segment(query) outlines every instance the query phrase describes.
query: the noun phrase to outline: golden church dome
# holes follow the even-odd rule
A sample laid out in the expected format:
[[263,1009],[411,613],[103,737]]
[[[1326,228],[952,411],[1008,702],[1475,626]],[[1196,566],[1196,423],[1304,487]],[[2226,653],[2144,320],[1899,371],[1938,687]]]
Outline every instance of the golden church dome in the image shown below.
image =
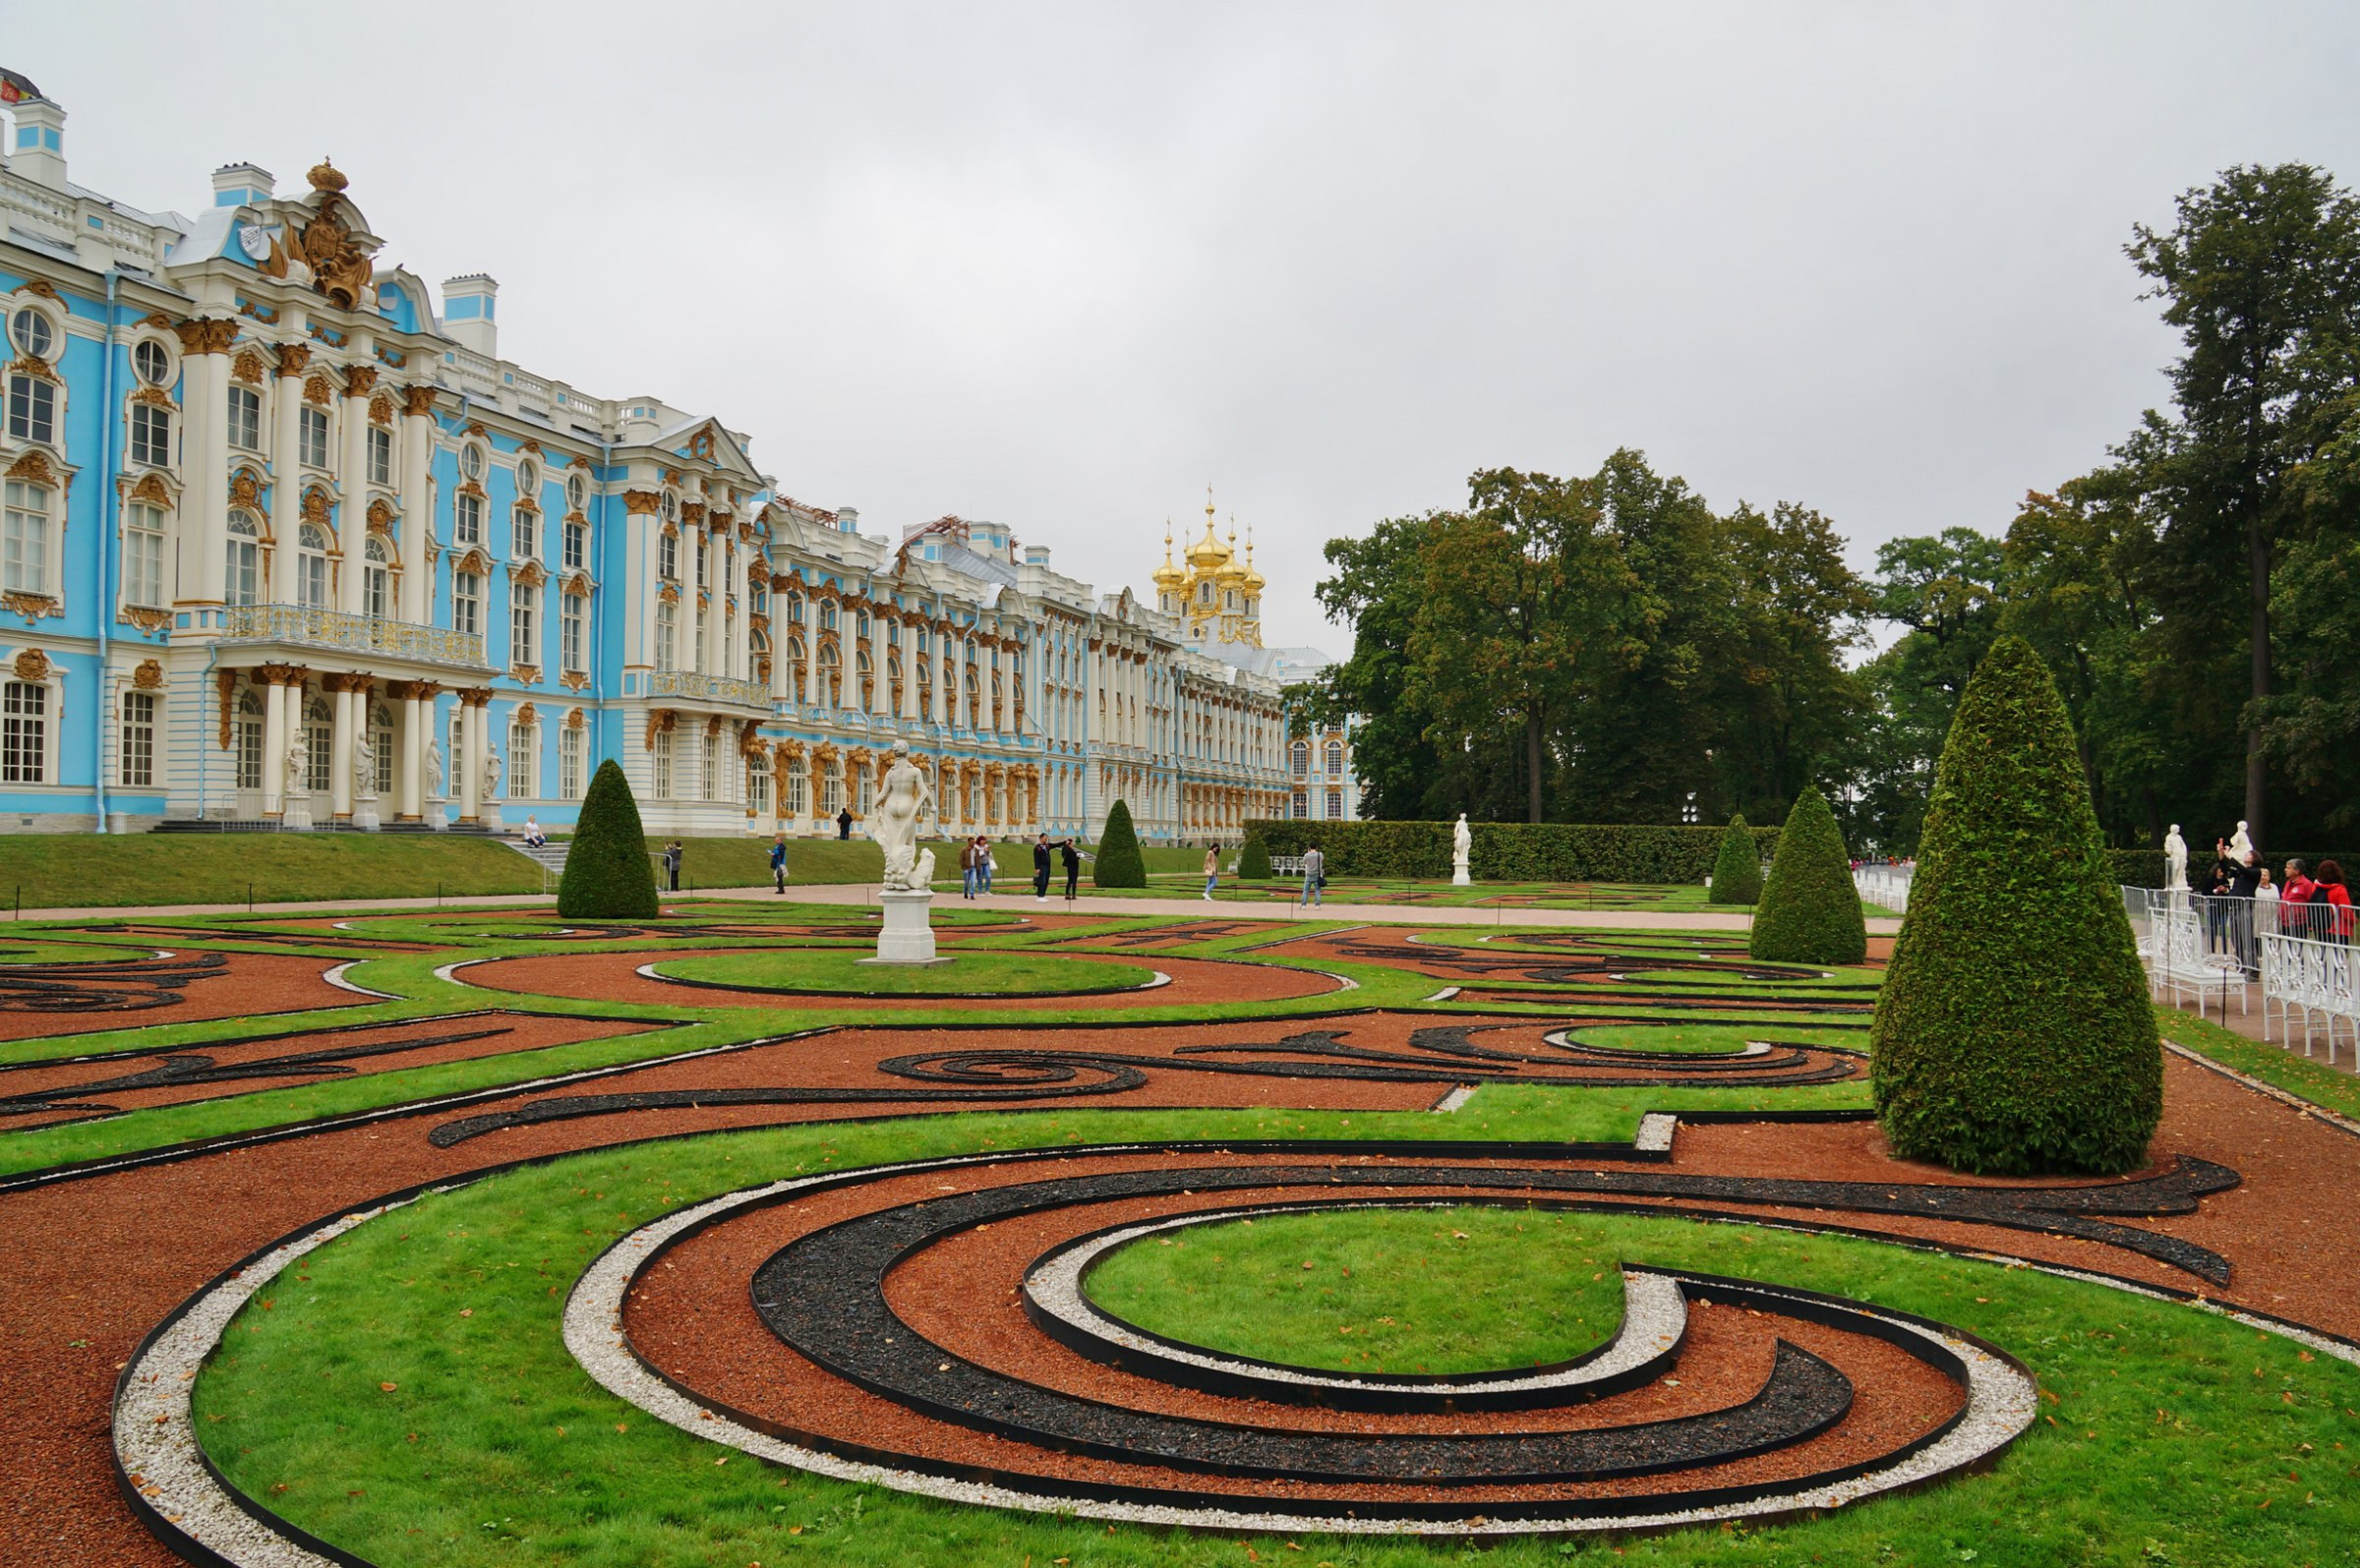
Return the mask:
[[1187,574],[1173,563],[1171,555],[1172,537],[1167,520],[1166,549],[1163,563],[1150,578],[1160,593],[1179,594],[1185,586]]
[[1227,565],[1231,558],[1232,551],[1215,537],[1213,523],[1209,513],[1205,537],[1188,547],[1185,557],[1189,566],[1201,572],[1214,572]]

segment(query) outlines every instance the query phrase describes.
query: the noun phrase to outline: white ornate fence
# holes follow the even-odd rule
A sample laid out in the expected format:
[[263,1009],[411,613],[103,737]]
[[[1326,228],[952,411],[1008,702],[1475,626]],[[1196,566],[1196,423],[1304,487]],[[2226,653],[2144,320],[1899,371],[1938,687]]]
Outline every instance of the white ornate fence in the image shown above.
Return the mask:
[[2270,1041],[2273,1008],[2282,1030],[2281,1040],[2290,1046],[2295,1013],[2301,1013],[2306,1056],[2313,1053],[2317,1028],[2325,1026],[2328,1062],[2332,1065],[2339,1032],[2351,1038],[2356,1064],[2360,1064],[2360,994],[2356,994],[2352,947],[2345,941],[2266,932],[2260,936],[2262,1001],[2264,1039]]
[[1864,900],[1906,915],[1910,885],[1914,868],[1899,866],[1861,866],[1854,871],[1856,887]]

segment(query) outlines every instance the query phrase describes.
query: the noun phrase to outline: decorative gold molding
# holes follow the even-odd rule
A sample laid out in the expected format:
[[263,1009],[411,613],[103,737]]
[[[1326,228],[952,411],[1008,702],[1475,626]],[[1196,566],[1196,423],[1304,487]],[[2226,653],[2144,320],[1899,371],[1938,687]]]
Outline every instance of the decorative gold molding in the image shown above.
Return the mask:
[[392,398],[385,391],[378,391],[371,400],[368,419],[373,426],[389,427],[394,419],[395,411]]
[[467,707],[488,708],[495,695],[494,689],[488,686],[459,688],[455,694],[462,705]]
[[577,707],[569,710],[564,721],[564,728],[579,730],[586,726],[586,720],[582,709]]
[[329,380],[324,374],[314,373],[306,379],[303,390],[304,401],[311,404],[324,406],[331,401],[332,389]]
[[229,501],[232,506],[244,508],[258,506],[261,490],[259,479],[252,470],[241,468],[232,474],[229,484]]
[[152,691],[163,687],[165,679],[163,669],[159,662],[153,659],[148,659],[140,663],[134,669],[132,678],[134,689]]
[[172,505],[171,497],[161,478],[157,473],[148,472],[128,490],[127,499],[168,507]]
[[184,357],[227,352],[235,342],[239,329],[235,318],[200,319],[174,323],[172,329],[181,341]]
[[280,317],[279,311],[274,308],[258,305],[253,302],[241,298],[238,302],[238,310],[240,314],[254,319],[263,324],[276,324]]
[[167,610],[150,607],[127,606],[118,612],[118,622],[150,634],[163,629],[171,622],[172,612]]
[[225,750],[232,744],[233,713],[231,702],[239,672],[235,668],[221,668],[216,669],[215,676],[218,701],[218,747]]
[[569,691],[578,692],[586,689],[589,683],[589,675],[584,671],[566,671],[560,677],[560,684]]
[[233,380],[251,385],[258,384],[265,378],[266,371],[262,356],[254,347],[250,346],[240,351],[233,363],[231,375]]
[[624,492],[622,497],[627,515],[651,515],[660,511],[661,497],[659,493],[633,490]]
[[438,388],[432,385],[413,385],[402,388],[403,414],[409,417],[427,417],[432,415],[438,394]]
[[30,649],[17,654],[13,667],[17,679],[29,682],[37,682],[45,680],[50,672],[51,665],[45,653],[37,649]]
[[292,378],[303,375],[307,369],[313,351],[308,345],[297,343],[276,345],[277,374],[282,377]]
[[57,289],[45,279],[31,278],[17,287],[15,293],[30,293],[63,305],[63,301]]
[[396,514],[383,496],[372,499],[365,515],[369,532],[390,535],[396,520]]
[[673,710],[650,710],[647,716],[643,749],[653,751],[654,741],[658,733],[670,733],[676,728],[678,716]]
[[45,454],[37,449],[25,451],[7,470],[5,477],[47,486],[57,486],[58,479]]
[[333,527],[329,519],[330,503],[324,488],[313,486],[305,491],[301,498],[300,511],[304,521],[325,528]]
[[357,365],[348,368],[345,372],[345,395],[349,397],[366,397],[375,389],[380,374],[376,367]]

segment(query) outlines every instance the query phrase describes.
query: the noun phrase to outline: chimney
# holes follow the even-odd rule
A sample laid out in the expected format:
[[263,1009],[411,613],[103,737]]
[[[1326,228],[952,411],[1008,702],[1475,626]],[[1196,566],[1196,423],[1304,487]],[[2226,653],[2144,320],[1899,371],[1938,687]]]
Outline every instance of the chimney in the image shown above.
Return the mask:
[[14,104],[15,132],[8,161],[12,172],[58,192],[68,189],[67,166],[62,147],[62,133],[67,114],[60,106],[42,97],[26,97]]
[[253,163],[242,162],[221,166],[212,175],[213,204],[217,207],[260,203],[270,199],[274,193],[274,176]]
[[498,283],[488,274],[469,274],[446,279],[443,284],[444,306],[442,327],[444,334],[462,345],[489,358],[497,358],[496,299]]
[[859,514],[856,509],[850,507],[838,508],[838,514],[840,531],[846,534],[856,534]]

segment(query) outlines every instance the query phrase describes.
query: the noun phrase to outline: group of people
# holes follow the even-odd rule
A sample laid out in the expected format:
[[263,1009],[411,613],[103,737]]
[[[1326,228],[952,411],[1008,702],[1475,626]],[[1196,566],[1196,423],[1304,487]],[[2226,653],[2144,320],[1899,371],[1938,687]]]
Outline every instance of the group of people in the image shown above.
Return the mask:
[[2336,859],[2323,859],[2314,871],[2299,857],[2284,862],[2281,882],[2275,880],[2255,849],[2236,850],[2228,841],[2218,841],[2214,861],[2198,892],[2212,899],[2242,899],[2256,900],[2256,923],[2266,932],[2290,934],[2348,944],[2354,931],[2354,909],[2343,870]]
[[[1034,899],[1038,902],[1047,902],[1053,870],[1062,869],[1065,878],[1064,897],[1069,902],[1077,899],[1081,856],[1076,840],[1069,838],[1052,842],[1045,833],[1038,835],[1032,847]],[[961,850],[963,897],[970,900],[991,892],[995,867],[990,841],[980,835],[965,842]]]

